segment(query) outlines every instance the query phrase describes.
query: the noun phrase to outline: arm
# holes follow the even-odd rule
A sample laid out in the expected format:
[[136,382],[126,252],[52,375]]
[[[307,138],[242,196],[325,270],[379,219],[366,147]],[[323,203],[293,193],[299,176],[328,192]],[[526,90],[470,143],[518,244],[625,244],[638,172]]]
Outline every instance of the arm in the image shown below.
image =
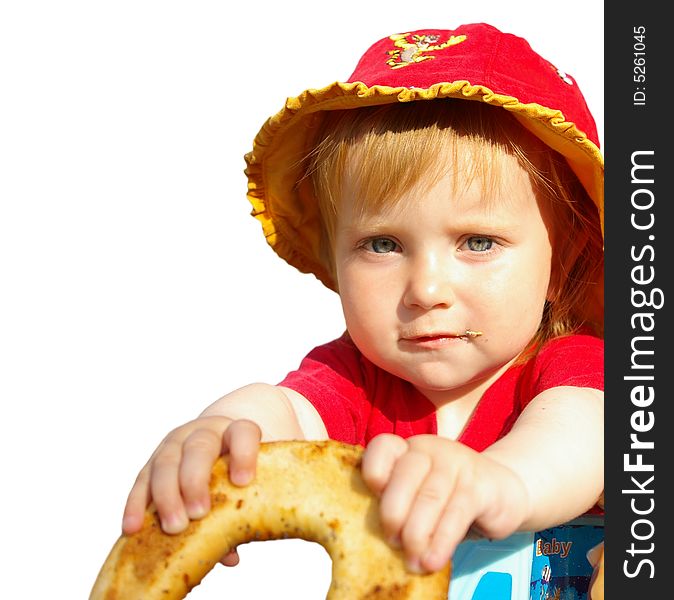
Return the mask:
[[567,521],[589,510],[598,500],[603,490],[604,455],[603,392],[595,389],[563,386],[550,389],[541,393],[525,408],[510,433],[485,450],[482,454],[512,470],[524,484],[530,503],[528,516],[518,529],[536,531]]
[[252,384],[224,396],[205,409],[199,417],[171,431],[163,440],[140,472],[127,500],[123,522],[123,532],[129,534],[139,530],[142,524],[145,508],[154,500],[164,530],[169,533],[177,533],[185,529],[191,519],[202,518],[210,509],[208,484],[213,463],[224,452],[230,452],[230,478],[236,485],[246,485],[254,478],[259,441],[301,439],[327,439],[327,434],[323,423],[315,410],[307,400],[293,390],[265,384]]
[[596,502],[603,488],[603,393],[587,388],[559,387],[544,391],[529,404],[508,434],[480,454],[458,442],[431,435],[415,436],[406,440],[390,435],[379,436],[370,441],[363,460],[363,475],[369,486],[381,495],[380,510],[383,527],[392,543],[402,545],[410,569],[418,571],[435,571],[442,568],[471,527],[490,538],[504,538],[518,530],[537,530],[556,525],[582,514]]
[[296,391],[286,387],[255,383],[239,389],[224,396],[209,406],[201,413],[200,417],[215,416],[226,416],[233,420],[240,419],[248,419],[257,423],[261,429],[263,441],[298,439],[309,439],[316,440],[327,439],[327,431],[317,411],[309,401]]

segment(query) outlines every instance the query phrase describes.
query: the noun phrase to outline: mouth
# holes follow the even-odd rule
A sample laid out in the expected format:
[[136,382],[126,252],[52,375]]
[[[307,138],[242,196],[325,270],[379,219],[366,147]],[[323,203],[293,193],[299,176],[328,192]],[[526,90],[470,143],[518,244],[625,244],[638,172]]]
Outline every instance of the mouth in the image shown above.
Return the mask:
[[462,333],[453,333],[447,332],[416,334],[402,337],[399,341],[422,347],[435,347],[450,343],[457,340],[469,341],[484,334],[480,331],[472,330],[466,330]]

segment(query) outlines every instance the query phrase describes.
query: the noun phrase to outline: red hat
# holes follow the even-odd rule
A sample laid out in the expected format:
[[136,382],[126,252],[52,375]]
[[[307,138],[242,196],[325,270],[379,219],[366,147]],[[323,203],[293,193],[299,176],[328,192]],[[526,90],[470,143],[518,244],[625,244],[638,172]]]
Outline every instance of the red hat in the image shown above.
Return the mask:
[[600,152],[595,122],[574,79],[534,52],[526,40],[483,23],[458,26],[455,30],[427,29],[392,35],[378,41],[368,49],[347,81],[334,83],[321,89],[310,89],[286,101],[285,107],[265,123],[255,139],[252,151],[246,155],[249,199],[253,206],[253,214],[262,224],[267,241],[281,257],[301,271],[313,273],[328,287],[335,289],[335,283],[320,259],[320,218],[312,187],[303,178],[303,160],[311,151],[312,137],[325,111],[451,97],[483,102],[510,111],[520,123],[566,159],[596,205],[603,226],[603,158]]

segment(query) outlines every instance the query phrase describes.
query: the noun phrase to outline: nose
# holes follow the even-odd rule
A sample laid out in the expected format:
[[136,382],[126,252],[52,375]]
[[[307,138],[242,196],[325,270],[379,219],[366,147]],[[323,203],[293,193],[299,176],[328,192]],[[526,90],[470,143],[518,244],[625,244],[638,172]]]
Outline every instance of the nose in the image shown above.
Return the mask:
[[406,306],[422,308],[427,310],[436,307],[450,307],[455,301],[454,289],[451,270],[448,259],[444,259],[434,252],[430,252],[416,258],[409,266],[410,271],[403,301]]

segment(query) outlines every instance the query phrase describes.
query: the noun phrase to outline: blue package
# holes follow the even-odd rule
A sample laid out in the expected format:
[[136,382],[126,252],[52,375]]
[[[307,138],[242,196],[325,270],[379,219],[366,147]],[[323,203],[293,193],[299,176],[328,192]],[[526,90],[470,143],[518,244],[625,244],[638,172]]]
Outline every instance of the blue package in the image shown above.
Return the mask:
[[603,540],[603,519],[599,518],[586,517],[561,526],[548,529],[538,532],[534,535],[530,595],[530,600],[586,600],[593,569],[587,559],[587,552]]
[[465,540],[458,548],[453,560],[449,600],[586,600],[593,569],[586,557],[588,551],[603,540],[603,517],[589,515],[560,526],[533,533],[517,533],[504,540],[494,541],[485,539]]

